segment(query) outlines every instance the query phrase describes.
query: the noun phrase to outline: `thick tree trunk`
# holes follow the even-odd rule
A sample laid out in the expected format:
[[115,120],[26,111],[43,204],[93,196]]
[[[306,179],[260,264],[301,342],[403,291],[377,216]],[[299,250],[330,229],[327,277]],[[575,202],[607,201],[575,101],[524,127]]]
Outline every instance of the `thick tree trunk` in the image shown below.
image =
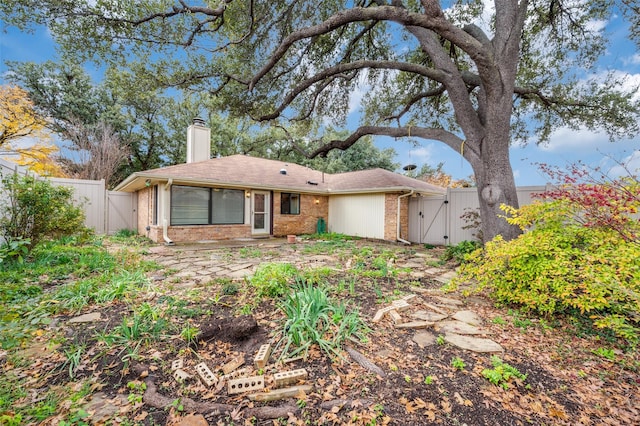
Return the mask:
[[[504,204],[517,208],[519,207],[515,182],[509,159],[508,144],[500,143],[488,143],[481,144],[480,158],[472,162],[472,166],[475,175],[480,206],[483,240],[485,242],[492,240],[495,236],[500,235],[506,240],[511,240],[521,234],[520,228],[509,224],[504,217],[505,213],[499,207]],[[498,147],[503,144],[502,150]]]

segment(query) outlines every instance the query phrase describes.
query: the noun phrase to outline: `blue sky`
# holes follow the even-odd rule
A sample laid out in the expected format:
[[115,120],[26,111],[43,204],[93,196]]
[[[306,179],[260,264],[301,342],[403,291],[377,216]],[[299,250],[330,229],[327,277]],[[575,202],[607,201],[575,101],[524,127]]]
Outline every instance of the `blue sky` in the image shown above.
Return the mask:
[[[540,162],[560,166],[580,160],[590,166],[611,170],[613,175],[617,174],[615,164],[610,158],[620,161],[630,160],[629,166],[632,170],[640,169],[640,135],[611,143],[607,135],[586,130],[574,130],[559,128],[554,131],[548,146],[537,146],[533,143],[525,147],[511,147],[511,160],[517,185],[522,186],[544,184],[549,180],[539,172],[535,164]],[[402,165],[415,164],[419,167],[425,164],[436,165],[440,162],[444,162],[444,170],[456,179],[466,178],[472,174],[471,167],[459,154],[440,142],[418,140],[416,145],[407,141],[381,137],[374,140],[379,148],[393,147],[397,153],[396,161]],[[46,29],[40,28],[33,34],[27,34],[3,25],[0,35],[0,85],[4,83],[5,60],[42,62],[51,59],[56,60],[55,46]],[[610,21],[600,23],[611,35],[612,42],[608,51],[599,64],[603,74],[607,71],[614,71],[628,76],[628,87],[640,87],[640,50],[627,38],[626,23],[618,16],[613,16]],[[357,117],[360,95],[357,91],[352,97],[353,118]],[[351,118],[350,123],[358,121]],[[99,77],[94,71],[92,75]]]

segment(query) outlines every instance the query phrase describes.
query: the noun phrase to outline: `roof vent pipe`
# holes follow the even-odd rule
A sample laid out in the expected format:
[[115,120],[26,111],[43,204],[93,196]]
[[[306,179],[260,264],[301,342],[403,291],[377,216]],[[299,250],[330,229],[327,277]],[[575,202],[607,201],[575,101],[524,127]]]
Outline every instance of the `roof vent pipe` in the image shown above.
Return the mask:
[[193,125],[202,126],[200,127],[205,127],[205,122],[202,118],[198,117],[195,117],[192,122]]
[[281,169],[280,170],[280,174],[285,175],[287,174],[287,170],[283,168]]

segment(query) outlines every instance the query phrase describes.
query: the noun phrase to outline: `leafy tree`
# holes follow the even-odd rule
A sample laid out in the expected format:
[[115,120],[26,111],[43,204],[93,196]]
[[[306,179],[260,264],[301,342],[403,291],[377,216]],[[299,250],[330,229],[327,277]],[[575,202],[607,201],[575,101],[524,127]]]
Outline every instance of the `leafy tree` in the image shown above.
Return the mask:
[[282,0],[274,2],[226,0],[222,3],[144,0],[133,3],[54,0],[7,0],[0,5],[4,21],[23,26],[32,22],[48,25],[64,49],[82,59],[110,58],[115,61],[129,60],[136,55],[150,61],[149,50],[160,54],[147,66],[150,75],[158,75],[161,85],[207,90],[224,97],[232,115],[249,115],[259,121],[286,128],[289,122],[329,122],[342,127],[351,111],[350,94],[365,91],[362,125],[346,138],[330,140],[307,155],[323,155],[333,149],[347,149],[364,135],[384,135],[399,138],[420,138],[441,141],[459,153],[471,164],[477,185],[484,239],[500,234],[507,240],[519,235],[521,229],[501,219],[499,205],[519,206],[508,149],[512,142],[526,143],[533,133],[540,144],[546,142],[555,127],[603,129],[612,137],[633,134],[638,128],[638,106],[613,72],[606,78],[589,76],[608,43],[593,22],[605,20],[617,5],[610,1],[564,2],[553,0],[494,0],[490,9],[481,1],[453,0],[443,3],[430,0],[379,0],[350,2]]
[[[65,176],[55,155],[59,151],[56,146],[48,143],[50,136],[46,128],[48,122],[36,110],[27,92],[18,86],[7,86],[0,86],[0,149],[18,156],[14,161],[18,164],[26,166],[31,170],[43,176]],[[37,141],[35,143],[21,144],[26,138]]]
[[16,163],[25,167],[41,176],[58,177],[68,177],[63,169],[58,155],[59,151],[58,147],[52,144],[42,143],[38,143],[25,148],[15,148],[11,150],[14,153],[18,154],[19,158],[12,160]]
[[45,129],[46,122],[43,117],[34,110],[34,106],[26,91],[17,86],[4,85],[0,87],[0,148],[10,150],[10,143],[18,139],[26,137],[39,138],[48,138]]
[[[290,161],[329,173],[338,173],[379,168],[391,171],[395,171],[400,165],[393,161],[396,154],[395,150],[392,148],[381,150],[374,145],[371,137],[363,137],[355,143],[347,150],[335,150],[328,152],[325,156],[310,158],[300,153],[310,150],[318,142],[312,141],[291,143],[287,145],[291,151],[287,154],[281,155],[278,159]],[[349,132],[343,131],[339,132],[333,129],[327,130],[335,137],[347,136]]]

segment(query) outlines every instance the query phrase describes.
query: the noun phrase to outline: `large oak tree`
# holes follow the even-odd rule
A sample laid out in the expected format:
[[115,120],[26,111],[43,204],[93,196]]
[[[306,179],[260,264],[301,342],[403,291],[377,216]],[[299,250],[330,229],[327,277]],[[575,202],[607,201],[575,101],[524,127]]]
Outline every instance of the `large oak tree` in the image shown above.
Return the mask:
[[364,90],[362,124],[345,139],[327,140],[308,155],[323,155],[333,149],[346,149],[365,135],[384,135],[399,138],[419,138],[440,141],[462,155],[472,165],[477,185],[485,240],[499,234],[509,240],[520,232],[500,218],[500,204],[518,205],[515,184],[508,154],[511,143],[546,142],[555,127],[603,129],[612,137],[630,134],[638,129],[638,106],[613,73],[605,77],[595,73],[595,64],[608,45],[599,25],[626,3],[609,0],[450,0],[372,0],[336,1],[275,0],[267,3],[248,0],[145,0],[136,2],[55,0],[3,2],[5,19],[15,23],[35,22],[48,24],[60,43],[81,58],[124,60],[140,54],[149,59],[149,72],[163,77],[159,84],[207,90],[225,99],[231,113],[248,115],[261,122],[285,127],[290,123],[330,122],[334,126],[343,126],[350,109],[350,94]]

